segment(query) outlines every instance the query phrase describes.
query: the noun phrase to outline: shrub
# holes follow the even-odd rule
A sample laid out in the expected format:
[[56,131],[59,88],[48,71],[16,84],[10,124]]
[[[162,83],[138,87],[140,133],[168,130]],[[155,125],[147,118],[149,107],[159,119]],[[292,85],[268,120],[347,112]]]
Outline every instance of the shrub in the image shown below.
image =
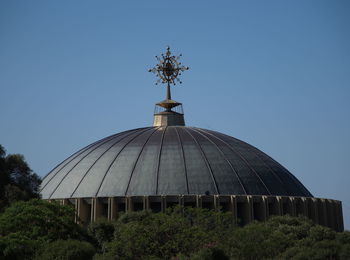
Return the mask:
[[87,237],[83,229],[74,222],[74,209],[67,206],[61,206],[56,203],[51,203],[41,200],[35,199],[27,202],[21,201],[15,203],[8,208],[0,216],[0,258],[17,259],[30,259],[41,246],[52,241],[60,239],[86,239]]
[[92,259],[93,255],[95,254],[95,250],[93,246],[89,243],[76,240],[57,240],[46,245],[43,249],[39,251],[37,255],[34,259],[37,260],[44,260],[42,259],[53,260],[55,259],[60,260],[85,260]]
[[89,224],[88,229],[88,235],[89,235],[95,240],[100,252],[105,252],[105,244],[113,239],[114,229],[114,224],[106,219],[100,219],[95,222]]

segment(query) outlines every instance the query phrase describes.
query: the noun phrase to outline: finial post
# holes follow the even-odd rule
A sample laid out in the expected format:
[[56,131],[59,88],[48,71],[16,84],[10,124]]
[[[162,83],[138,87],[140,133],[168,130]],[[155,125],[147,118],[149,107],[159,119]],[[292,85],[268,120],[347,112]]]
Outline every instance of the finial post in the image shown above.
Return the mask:
[[167,90],[166,97],[167,100],[171,100],[171,93],[170,89],[170,85],[168,82],[167,86]]
[[185,126],[184,117],[182,108],[182,104],[171,99],[171,84],[176,85],[176,82],[182,83],[178,77],[184,71],[190,68],[181,65],[179,61],[181,54],[178,56],[174,56],[171,54],[170,47],[167,47],[165,54],[161,54],[161,57],[155,56],[159,63],[153,68],[147,71],[155,73],[158,78],[156,84],[161,83],[166,84],[166,99],[156,104],[154,116],[153,126],[165,126],[178,125]]

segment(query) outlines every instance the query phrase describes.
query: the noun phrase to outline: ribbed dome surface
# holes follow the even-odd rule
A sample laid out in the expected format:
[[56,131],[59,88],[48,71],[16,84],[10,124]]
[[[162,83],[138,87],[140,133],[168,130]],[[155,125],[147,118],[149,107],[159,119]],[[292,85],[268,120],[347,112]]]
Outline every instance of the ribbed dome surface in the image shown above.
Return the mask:
[[104,197],[134,195],[160,195],[203,194],[207,193],[214,194],[249,195],[272,195],[301,196],[312,197],[311,193],[285,168],[268,156],[253,146],[232,137],[213,131],[199,128],[179,126],[170,126],[166,127],[150,127],[130,130],[113,135],[98,141],[86,147],[69,157],[50,172],[43,180],[41,187],[41,192],[43,199],[75,198],[82,197]]

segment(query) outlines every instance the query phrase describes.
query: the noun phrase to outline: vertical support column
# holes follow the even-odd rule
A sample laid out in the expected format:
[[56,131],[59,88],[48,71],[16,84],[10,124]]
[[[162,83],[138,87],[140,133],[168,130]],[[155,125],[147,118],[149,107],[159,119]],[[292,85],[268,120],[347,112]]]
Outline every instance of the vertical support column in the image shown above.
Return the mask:
[[244,206],[245,210],[244,215],[245,219],[244,221],[247,225],[248,224],[253,221],[253,203],[252,196],[248,195],[250,196],[246,196],[245,207]]
[[271,196],[267,198],[268,202],[268,212],[267,216],[270,217],[272,215],[281,215],[282,213],[282,209],[280,208],[284,205],[281,204],[283,203],[281,197],[279,196]]
[[95,198],[92,198],[91,200],[90,215],[90,222],[93,222],[94,221],[95,209],[95,205],[96,203]]
[[321,215],[319,212],[319,218],[322,215],[321,219],[323,223],[321,223],[325,226],[329,226],[328,222],[327,211],[326,203],[325,199],[319,199],[319,203],[321,210]]
[[217,212],[218,211],[220,206],[220,202],[219,195],[214,195],[213,198],[214,208]]
[[197,208],[201,208],[202,207],[202,203],[201,196],[200,195],[196,195],[196,206]]
[[252,199],[251,196],[247,195],[245,196],[237,196],[237,220],[239,225],[244,225],[250,223],[253,219]]
[[144,210],[149,210],[150,209],[149,198],[148,196],[144,196],[143,199],[143,206]]
[[184,213],[184,209],[183,211],[184,205],[184,195],[180,195],[182,196],[179,196],[179,204],[182,209],[181,208],[182,215],[183,217]]
[[103,207],[102,203],[99,198],[92,198],[91,209],[92,214],[91,215],[91,221],[95,221],[102,216]]
[[202,208],[202,201],[203,203],[202,195],[197,195],[196,198],[197,201],[196,202],[198,208]]
[[109,197],[108,200],[108,218],[109,220],[113,220],[117,219],[118,211],[117,203],[117,199],[114,197]]
[[79,216],[79,208],[78,203],[79,205],[79,199],[75,199],[74,205],[75,211],[75,223],[79,224],[80,223]]
[[278,196],[276,197],[277,201],[277,209],[278,215],[283,215],[283,201],[281,197],[282,196]]
[[336,230],[335,213],[334,215],[335,211],[334,205],[332,200],[330,200],[326,199],[325,201],[327,216],[327,226],[335,230]]
[[318,224],[323,225],[325,225],[325,221],[324,216],[323,207],[321,199],[317,198],[315,200],[317,210],[317,214]]
[[234,222],[237,223],[237,200],[235,195],[231,195],[233,196],[230,196],[230,202],[232,214],[233,214]]
[[267,211],[267,196],[262,196],[260,208],[260,213],[262,217],[262,220],[265,221],[266,221],[268,216]]
[[70,205],[71,204],[68,199],[64,199],[60,200],[60,205]]
[[166,197],[162,195],[161,198],[161,212],[163,212],[164,213],[166,209]]
[[313,198],[311,199],[312,203],[313,209],[314,220],[316,224],[320,224],[320,222],[318,216],[318,210],[317,203],[317,199]]
[[76,208],[77,216],[76,221],[78,224],[82,224],[85,225],[89,223],[90,219],[90,217],[89,206],[88,206],[86,201],[82,198],[78,198],[77,200],[76,198]]
[[309,216],[309,211],[308,202],[306,198],[304,197],[302,198],[301,199],[303,207],[303,215],[307,217]]
[[338,201],[337,206],[338,225],[338,231],[344,231],[343,215],[342,206],[342,202],[340,201]]
[[261,221],[265,221],[267,216],[266,213],[266,204],[265,206],[266,200],[266,196],[254,196],[252,197],[253,211],[253,219],[256,220]]
[[179,205],[182,207],[184,207],[184,195],[180,195],[182,196],[179,196]]
[[129,196],[125,197],[126,212],[130,212],[134,210],[133,209],[132,198]]
[[[289,197],[289,201],[291,210],[290,215],[292,216],[296,216],[296,211],[295,198],[293,197]],[[307,208],[307,205],[305,205],[306,206]],[[305,202],[303,203],[305,204]]]

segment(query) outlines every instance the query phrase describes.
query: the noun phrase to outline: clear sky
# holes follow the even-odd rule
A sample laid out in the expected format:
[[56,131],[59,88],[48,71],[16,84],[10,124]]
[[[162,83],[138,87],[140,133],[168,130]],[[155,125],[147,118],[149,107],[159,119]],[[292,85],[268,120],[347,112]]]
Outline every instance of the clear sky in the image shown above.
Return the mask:
[[151,125],[154,105],[165,97],[165,87],[154,85],[156,78],[146,70],[156,64],[155,56],[165,51],[165,46],[170,45],[175,54],[183,53],[183,64],[191,67],[182,76],[183,84],[172,89],[173,99],[184,103],[186,125],[213,129],[241,139],[257,147],[277,160],[294,174],[315,196],[342,200],[346,227],[350,229],[350,36],[350,1],[295,1],[163,1],[33,1],[1,0],[0,5],[0,142],[9,153],[22,153],[34,171],[42,177],[58,163],[80,148],[104,137],[124,130]]

